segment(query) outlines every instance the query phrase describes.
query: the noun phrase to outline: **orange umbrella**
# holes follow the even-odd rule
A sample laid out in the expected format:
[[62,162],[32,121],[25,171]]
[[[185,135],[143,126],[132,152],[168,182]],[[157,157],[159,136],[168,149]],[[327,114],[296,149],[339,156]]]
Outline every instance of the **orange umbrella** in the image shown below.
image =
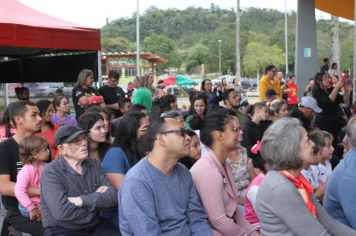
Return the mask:
[[316,0],[315,5],[316,8],[320,10],[328,13],[332,15],[337,16],[351,20],[354,20],[354,0]]

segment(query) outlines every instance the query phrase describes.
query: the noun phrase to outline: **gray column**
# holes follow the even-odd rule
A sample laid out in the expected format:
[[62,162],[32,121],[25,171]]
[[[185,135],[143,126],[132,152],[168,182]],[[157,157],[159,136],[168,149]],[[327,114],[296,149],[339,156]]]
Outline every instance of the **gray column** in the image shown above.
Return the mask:
[[315,0],[298,0],[297,14],[296,35],[296,58],[295,69],[297,80],[298,89],[298,93],[299,97],[302,97],[305,88],[309,80],[309,78],[313,77],[319,71],[318,67],[317,56],[317,44],[316,31],[315,8]]

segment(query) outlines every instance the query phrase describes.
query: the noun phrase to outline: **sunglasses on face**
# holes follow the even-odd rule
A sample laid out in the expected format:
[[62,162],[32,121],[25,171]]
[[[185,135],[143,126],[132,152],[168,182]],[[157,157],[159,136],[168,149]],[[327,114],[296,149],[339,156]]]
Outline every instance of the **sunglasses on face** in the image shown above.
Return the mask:
[[183,128],[179,128],[181,129],[177,129],[165,131],[160,132],[160,134],[168,134],[173,133],[183,137],[185,137],[186,133],[186,130]]

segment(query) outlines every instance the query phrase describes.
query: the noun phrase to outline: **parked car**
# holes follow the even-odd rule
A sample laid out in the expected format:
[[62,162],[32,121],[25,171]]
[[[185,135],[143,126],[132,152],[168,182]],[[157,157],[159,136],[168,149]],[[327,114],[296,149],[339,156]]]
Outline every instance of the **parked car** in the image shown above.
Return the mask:
[[55,94],[55,93],[58,88],[50,87],[46,88],[38,88],[34,95],[35,97],[40,98],[53,98]]
[[255,79],[242,79],[241,81],[241,85],[243,89],[248,89],[252,91],[252,90],[256,90],[257,88],[257,80]]

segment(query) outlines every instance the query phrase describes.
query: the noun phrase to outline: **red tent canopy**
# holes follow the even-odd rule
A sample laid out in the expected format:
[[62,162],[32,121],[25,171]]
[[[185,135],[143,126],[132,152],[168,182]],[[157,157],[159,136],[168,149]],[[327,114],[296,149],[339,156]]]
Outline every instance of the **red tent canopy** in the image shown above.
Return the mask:
[[[84,28],[79,25],[64,21],[40,12],[29,7],[15,0],[0,0],[0,47],[16,47],[45,49],[68,50],[100,50],[100,30],[98,29]],[[11,54],[17,54],[16,51],[12,51],[8,48],[4,54],[11,56]],[[28,50],[26,54],[37,54],[38,50]]]
[[84,68],[92,69],[97,76],[98,70],[98,55],[97,51],[101,48],[99,29],[86,28],[76,24],[65,21],[59,19],[40,12],[25,5],[16,0],[0,0],[0,60],[1,82],[35,82],[76,81],[79,71]]

